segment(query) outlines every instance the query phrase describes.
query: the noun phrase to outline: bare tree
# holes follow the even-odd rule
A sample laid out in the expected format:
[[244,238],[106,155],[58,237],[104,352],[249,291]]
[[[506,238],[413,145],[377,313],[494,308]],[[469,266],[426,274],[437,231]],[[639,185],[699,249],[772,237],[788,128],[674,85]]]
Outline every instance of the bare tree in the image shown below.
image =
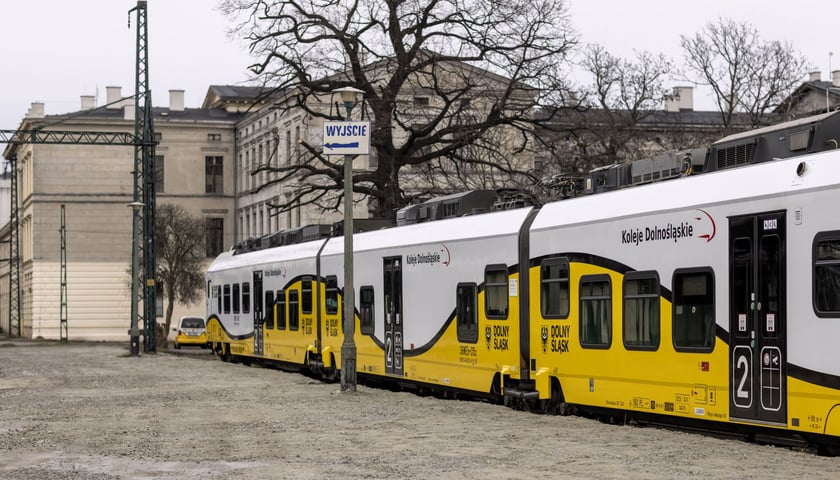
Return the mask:
[[[245,38],[261,61],[252,67],[274,94],[283,97],[276,107],[287,111],[299,109],[311,117],[339,118],[344,110],[325,105],[334,89],[348,85],[365,91],[364,111],[372,123],[372,167],[354,175],[354,191],[371,199],[379,216],[392,217],[396,209],[427,193],[400,182],[403,171],[424,172],[438,179],[453,179],[470,164],[508,182],[528,172],[534,107],[557,96],[565,56],[573,45],[564,0],[295,0],[223,0],[223,11],[238,19],[236,33]],[[265,185],[296,183],[295,193],[285,198],[280,211],[302,204],[315,204],[326,209],[338,209],[343,185],[342,159],[323,155],[320,146],[303,138],[302,146],[307,158],[293,165],[261,165],[252,172],[267,171],[276,172]]]
[[556,110],[546,128],[553,137],[548,149],[553,156],[544,174],[566,173],[575,174],[586,172],[596,167],[639,158],[649,153],[646,148],[650,141],[649,134],[643,123],[659,109],[666,94],[664,82],[672,69],[672,63],[666,56],[645,51],[637,52],[633,59],[623,59],[610,53],[602,45],[592,44],[584,49],[580,66],[592,81],[577,92],[578,101]]
[[738,23],[731,19],[720,18],[717,22],[710,23],[693,37],[680,36],[688,71],[697,83],[710,86],[715,96],[724,127],[730,131],[736,111],[748,113],[754,127],[766,123],[765,116],[781,103],[799,84],[807,69],[807,60],[787,42],[773,41],[763,41],[759,36],[757,29],[748,23]]
[[[171,326],[171,319],[175,302],[187,304],[194,303],[203,297],[205,249],[205,225],[202,219],[191,216],[184,207],[172,204],[157,205],[156,212],[155,244],[157,263],[157,278],[161,285],[164,298],[166,302],[164,332],[168,333]],[[161,344],[165,344],[166,334],[157,336]]]

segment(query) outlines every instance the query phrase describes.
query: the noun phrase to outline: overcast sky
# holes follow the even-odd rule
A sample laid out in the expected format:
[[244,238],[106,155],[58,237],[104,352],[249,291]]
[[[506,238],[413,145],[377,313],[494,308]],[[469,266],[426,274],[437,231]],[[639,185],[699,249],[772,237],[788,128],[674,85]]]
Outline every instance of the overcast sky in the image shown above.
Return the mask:
[[[98,95],[98,105],[105,104],[105,86],[121,86],[123,95],[133,95],[136,33],[133,15],[131,30],[127,26],[128,10],[137,5],[135,0],[0,0],[0,129],[16,129],[33,101],[45,102],[47,115],[79,110],[81,95]],[[680,34],[691,35],[721,16],[749,22],[758,28],[763,40],[788,40],[828,79],[829,51],[838,52],[832,59],[832,69],[840,69],[840,2],[833,0],[691,0],[570,0],[571,20],[582,42],[602,43],[610,52],[623,57],[632,57],[634,49],[666,54],[682,65]],[[169,89],[184,89],[186,107],[199,107],[210,84],[244,84],[249,77],[247,67],[252,61],[243,42],[227,38],[228,21],[217,9],[218,0],[148,0],[150,82],[155,106],[167,106]],[[702,91],[695,94],[695,109],[713,109],[711,101]],[[674,79],[669,86],[686,83]]]

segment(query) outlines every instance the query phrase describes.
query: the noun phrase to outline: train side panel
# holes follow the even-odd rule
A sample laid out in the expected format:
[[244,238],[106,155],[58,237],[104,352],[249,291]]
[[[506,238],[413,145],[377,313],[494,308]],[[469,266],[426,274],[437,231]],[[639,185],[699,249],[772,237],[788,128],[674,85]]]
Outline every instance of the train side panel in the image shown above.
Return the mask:
[[[407,228],[356,235],[355,274],[357,317],[356,323],[357,369],[359,373],[421,384],[488,393],[501,372],[518,371],[519,359],[518,307],[519,279],[516,274],[518,230],[529,212],[525,210],[473,217],[465,226],[463,219],[422,224]],[[323,263],[325,272],[335,272],[343,284],[339,243],[324,250]],[[487,279],[490,279],[490,300],[488,305]]]
[[[567,403],[795,430],[805,433],[836,434],[838,419],[840,353],[831,344],[840,332],[840,321],[816,316],[813,298],[815,242],[823,236],[831,248],[840,223],[825,206],[840,201],[837,152],[809,156],[807,169],[801,168],[802,159],[793,159],[544,206],[531,233],[532,347],[537,374],[551,378],[542,384],[541,399],[561,393]],[[563,286],[559,300],[546,301],[544,297],[558,277]]]

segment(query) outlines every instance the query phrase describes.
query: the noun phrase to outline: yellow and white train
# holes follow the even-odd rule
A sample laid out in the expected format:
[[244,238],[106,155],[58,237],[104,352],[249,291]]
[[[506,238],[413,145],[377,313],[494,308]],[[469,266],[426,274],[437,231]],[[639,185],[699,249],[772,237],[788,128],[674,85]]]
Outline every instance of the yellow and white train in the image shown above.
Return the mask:
[[[679,165],[680,178],[527,207],[371,231],[354,235],[357,369],[359,377],[424,390],[471,394],[516,406],[565,413],[576,410],[613,413],[705,428],[801,437],[834,454],[840,445],[840,216],[835,209],[840,205],[840,114],[831,113],[724,139],[711,147],[702,163]],[[305,369],[331,380],[341,367],[343,267],[343,238],[331,237],[268,248],[232,250],[219,256],[208,269],[207,333],[209,341],[223,358]],[[589,192],[607,184],[605,177],[591,176],[583,188]],[[627,169],[625,177],[645,177]]]

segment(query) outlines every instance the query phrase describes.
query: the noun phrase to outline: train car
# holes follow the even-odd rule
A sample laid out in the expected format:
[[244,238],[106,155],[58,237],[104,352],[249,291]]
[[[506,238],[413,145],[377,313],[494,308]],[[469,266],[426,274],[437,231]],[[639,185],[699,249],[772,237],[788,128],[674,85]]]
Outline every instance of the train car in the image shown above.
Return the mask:
[[[840,351],[832,345],[840,335],[840,224],[832,206],[840,204],[839,114],[832,113],[722,140],[709,149],[703,165],[697,152],[649,163],[667,174],[646,175],[641,167],[619,175],[622,166],[607,170],[617,179],[636,178],[651,185],[594,184],[578,197],[542,205],[403,226],[354,235],[355,281],[354,337],[359,378],[413,389],[472,395],[518,407],[562,413],[576,411],[601,412],[708,429],[802,437],[830,453],[840,453]],[[343,239],[335,237],[305,243],[222,254],[208,270],[208,339],[222,357],[304,369],[331,381],[342,365]]]
[[222,358],[228,360],[240,360],[246,363],[254,361],[271,360],[282,366],[297,369],[309,366],[310,362],[320,362],[316,304],[323,298],[323,294],[316,295],[317,253],[324,245],[324,239],[299,244],[238,254],[226,251],[214,260],[207,272],[207,331],[208,341]]
[[[518,243],[521,228],[534,213],[529,207],[497,213],[471,216],[363,233],[354,237],[355,272],[358,319],[356,327],[357,372],[378,381],[391,381],[421,389],[440,389],[447,392],[466,391],[479,395],[501,395],[501,378],[511,369],[517,372],[520,361],[518,317],[520,309]],[[343,241],[329,242],[323,253],[324,271],[332,271],[343,283]]]
[[530,231],[531,291],[539,294],[531,303],[531,362],[540,398],[566,404],[772,428],[836,438],[840,432],[840,353],[832,340],[840,337],[836,259],[840,242],[840,223],[832,207],[840,202],[840,152],[834,151],[782,160],[546,205],[539,211]]

